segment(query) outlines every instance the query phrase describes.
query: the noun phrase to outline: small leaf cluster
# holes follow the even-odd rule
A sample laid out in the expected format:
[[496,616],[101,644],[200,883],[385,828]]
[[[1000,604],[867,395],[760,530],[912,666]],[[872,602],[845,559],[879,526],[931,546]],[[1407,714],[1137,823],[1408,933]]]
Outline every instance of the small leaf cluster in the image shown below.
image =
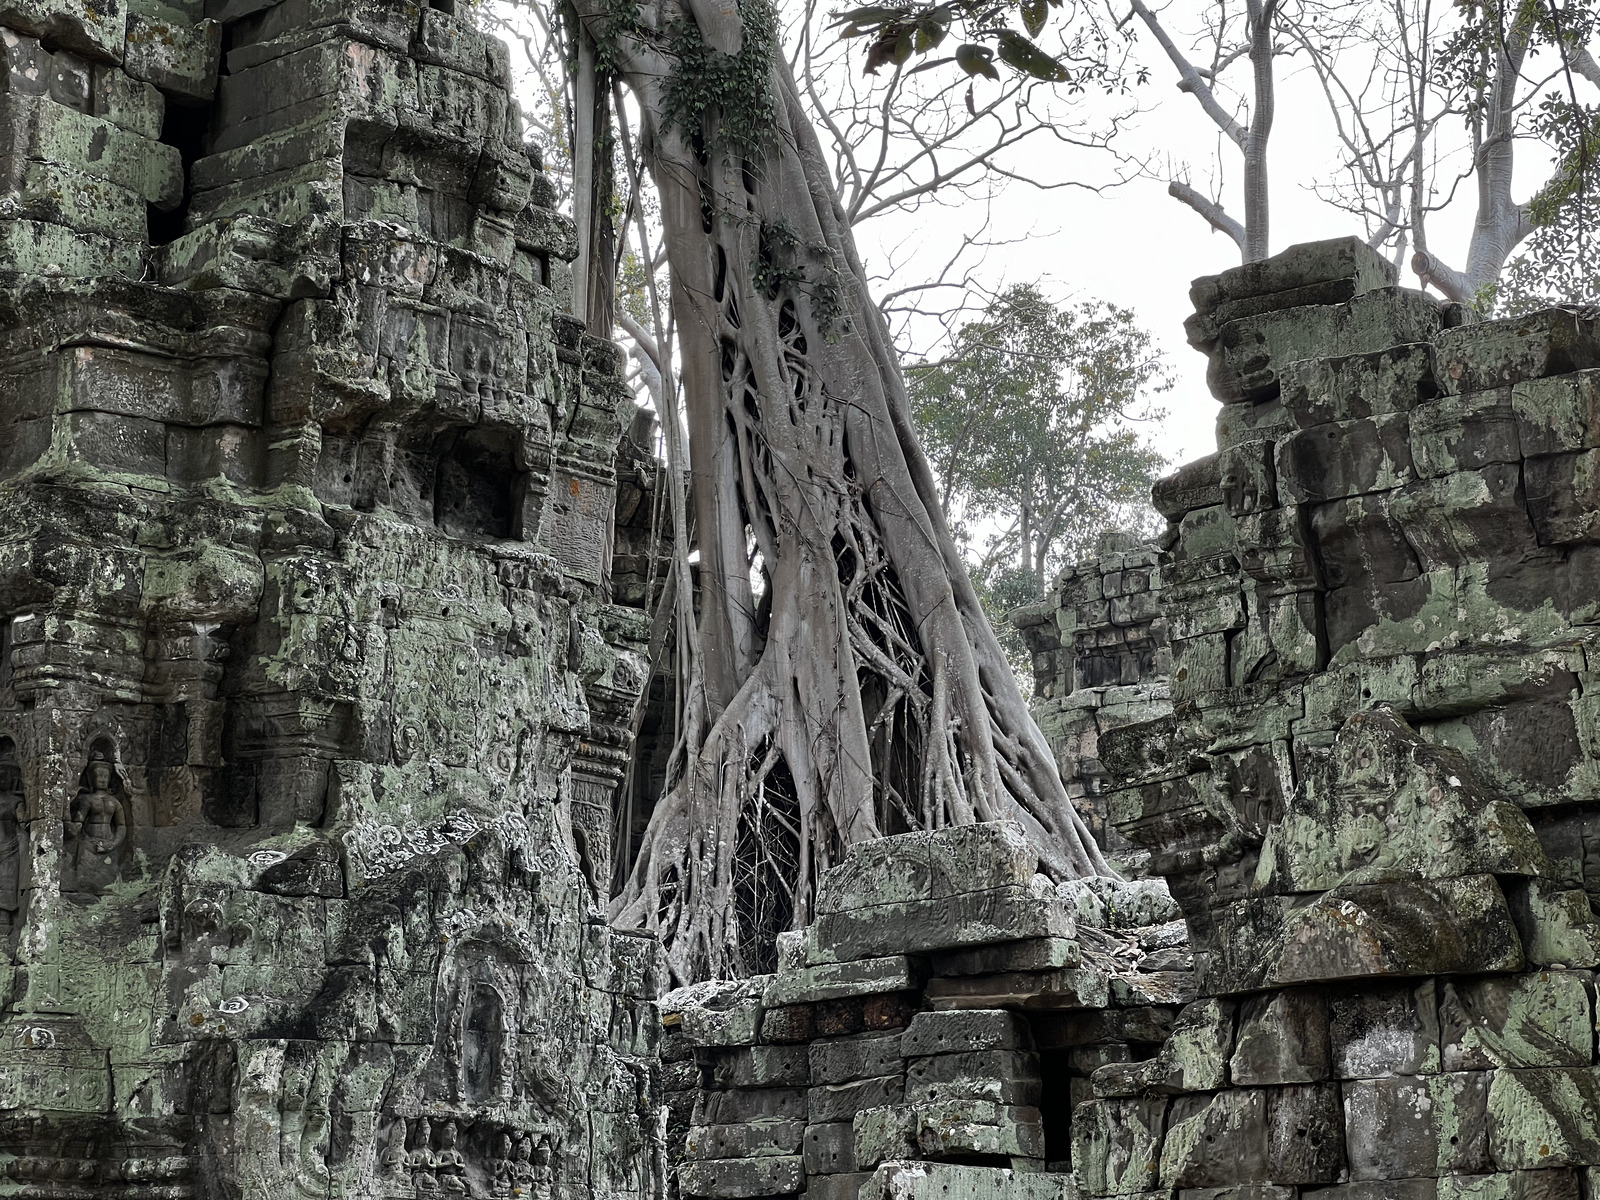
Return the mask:
[[768,0],[737,0],[743,27],[743,45],[736,55],[727,55],[708,45],[693,19],[681,18],[668,27],[668,49],[674,60],[663,89],[666,125],[683,129],[692,137],[704,137],[729,156],[758,163],[770,147],[778,130],[778,107],[772,84],[772,72],[778,47],[776,14]]
[[[751,283],[770,300],[775,300],[781,288],[786,286],[809,295],[812,317],[820,334],[830,342],[849,329],[849,320],[845,313],[840,275],[830,248],[823,244],[805,243],[789,223],[781,218],[774,222],[761,224],[751,266]],[[805,259],[816,264],[809,271]]]
[[[864,6],[832,14],[844,38],[869,38],[863,70],[873,75],[884,65],[902,66],[914,56],[927,56],[944,47],[954,27],[961,34],[950,53],[929,59],[912,69],[918,72],[952,63],[967,75],[1000,80],[997,62],[1021,76],[1080,89],[1092,81],[1106,82],[1111,78],[1110,56],[1096,51],[1085,43],[1104,41],[1097,28],[1079,33],[1065,56],[1050,54],[1034,40],[1044,31],[1055,11],[1064,9],[1066,0],[944,0],[936,4],[902,3]],[[1013,19],[1021,20],[1022,30],[1013,27]]]

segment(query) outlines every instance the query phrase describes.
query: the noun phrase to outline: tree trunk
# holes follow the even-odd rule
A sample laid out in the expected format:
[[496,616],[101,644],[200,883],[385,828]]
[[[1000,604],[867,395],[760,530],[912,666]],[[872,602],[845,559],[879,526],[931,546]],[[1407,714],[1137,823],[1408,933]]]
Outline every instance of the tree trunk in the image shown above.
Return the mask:
[[[943,519],[938,489],[915,438],[899,369],[785,59],[778,51],[752,76],[769,88],[776,122],[757,161],[731,152],[713,109],[694,130],[669,120],[666,88],[679,63],[668,46],[691,13],[647,9],[632,32],[594,0],[581,12],[597,39],[606,37],[642,112],[644,155],[659,190],[678,327],[699,539],[700,638],[705,720],[684,746],[684,769],[657,805],[625,888],[613,903],[614,922],[659,931],[678,981],[770,969],[774,933],[807,923],[815,879],[852,843],[888,832],[1010,817],[1021,822],[1039,849],[1043,866],[1058,879],[1110,871],[1068,799],[1049,750],[1026,708]],[[751,36],[752,22],[773,17],[748,5],[740,60],[777,41]]]

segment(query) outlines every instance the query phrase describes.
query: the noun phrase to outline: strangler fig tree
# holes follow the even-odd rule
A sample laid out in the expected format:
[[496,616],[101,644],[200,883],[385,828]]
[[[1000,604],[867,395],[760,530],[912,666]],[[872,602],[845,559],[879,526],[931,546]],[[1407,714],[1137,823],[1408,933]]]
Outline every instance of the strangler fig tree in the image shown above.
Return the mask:
[[1005,818],[1020,821],[1057,879],[1110,872],[1070,802],[1050,751],[1026,706],[941,515],[937,487],[913,431],[902,377],[779,40],[767,0],[578,0],[578,17],[601,62],[630,88],[640,110],[640,152],[658,190],[678,339],[698,565],[695,635],[678,644],[693,659],[672,769],[611,915],[616,924],[659,931],[679,982],[768,967],[773,932],[806,922],[815,880],[850,844],[884,834]]

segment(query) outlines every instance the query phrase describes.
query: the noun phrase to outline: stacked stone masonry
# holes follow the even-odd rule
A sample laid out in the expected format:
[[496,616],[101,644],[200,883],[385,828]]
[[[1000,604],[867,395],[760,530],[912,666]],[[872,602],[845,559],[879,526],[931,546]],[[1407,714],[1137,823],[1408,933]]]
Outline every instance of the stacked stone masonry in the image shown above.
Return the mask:
[[[1305,246],[1195,284],[1190,340],[1210,357],[1209,382],[1221,403],[1217,452],[1158,484],[1154,500],[1170,524],[1155,556],[1115,542],[1097,561],[1064,573],[1049,604],[1018,616],[1034,652],[1039,711],[1070,780],[1104,779],[1086,814],[1102,813],[1113,850],[1147,852],[1144,882],[1049,885],[1005,826],[907,835],[857,848],[829,879],[810,928],[785,942],[778,973],[759,982],[666,998],[664,1049],[699,1068],[676,1077],[693,1101],[677,1180],[685,1196],[724,1197],[1226,1200],[1591,1200],[1600,1193],[1600,1060],[1596,1056],[1596,970],[1600,968],[1600,736],[1591,656],[1600,653],[1600,313],[1562,308],[1490,323],[1395,285],[1391,267],[1354,240]],[[1154,611],[1115,618],[1104,587],[1134,554]]]
[[[449,9],[398,0],[3,0],[0,15],[0,925],[0,1193],[57,1200],[294,1197],[641,1197],[661,1191],[655,945],[605,925],[613,810],[648,641],[638,526],[654,508],[647,429],[623,457],[625,511],[616,515],[619,440],[634,417],[616,349],[566,314],[575,237],[509,95],[506,50]],[[612,526],[623,527],[626,583],[612,600]]]

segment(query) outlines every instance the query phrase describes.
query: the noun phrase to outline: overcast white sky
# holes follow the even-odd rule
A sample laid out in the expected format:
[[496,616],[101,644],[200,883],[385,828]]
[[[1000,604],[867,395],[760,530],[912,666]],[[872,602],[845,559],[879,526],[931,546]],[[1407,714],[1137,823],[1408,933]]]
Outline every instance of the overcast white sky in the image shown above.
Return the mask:
[[[992,206],[989,229],[1016,241],[987,250],[975,275],[992,291],[1012,282],[1039,281],[1058,299],[1100,298],[1131,309],[1164,349],[1177,385],[1161,400],[1169,415],[1151,431],[1153,441],[1175,466],[1213,451],[1216,408],[1204,385],[1205,359],[1184,342],[1182,323],[1191,310],[1187,293],[1191,279],[1238,265],[1235,245],[1167,195],[1164,180],[1138,179],[1098,193],[1074,189],[1040,191],[1009,182]],[[1338,176],[1337,145],[1324,100],[1314,78],[1292,60],[1279,60],[1277,116],[1269,151],[1272,214],[1271,247],[1275,253],[1293,243],[1365,232],[1357,219],[1321,201],[1311,189]],[[1190,183],[1211,192],[1218,159],[1219,134],[1191,97],[1176,90],[1174,68],[1147,34],[1136,46],[1135,57],[1150,68],[1150,83],[1114,103],[1094,96],[1068,101],[1072,113],[1134,106],[1139,110],[1115,141],[1122,155],[1189,166]],[[884,216],[857,228],[858,243],[870,273],[882,266],[891,245],[902,263],[911,244],[922,250],[895,282],[936,271],[960,236],[984,223],[983,206],[927,206],[908,216]],[[1039,138],[1010,166],[1040,176],[1102,181],[1113,177],[1111,160]],[[1448,261],[1463,260],[1472,219],[1470,183],[1451,208],[1429,220],[1430,247]],[[1537,145],[1518,142],[1519,197],[1534,192],[1550,167]],[[1188,47],[1179,31],[1198,28],[1209,0],[1174,0],[1163,10],[1169,29]],[[1238,156],[1230,144],[1221,155],[1221,199],[1238,217]],[[778,0],[787,20],[799,20],[805,0]],[[495,10],[525,22],[527,10],[496,3]],[[813,0],[825,11],[848,4],[843,0]],[[1400,281],[1410,287],[1418,282],[1407,266]]]

